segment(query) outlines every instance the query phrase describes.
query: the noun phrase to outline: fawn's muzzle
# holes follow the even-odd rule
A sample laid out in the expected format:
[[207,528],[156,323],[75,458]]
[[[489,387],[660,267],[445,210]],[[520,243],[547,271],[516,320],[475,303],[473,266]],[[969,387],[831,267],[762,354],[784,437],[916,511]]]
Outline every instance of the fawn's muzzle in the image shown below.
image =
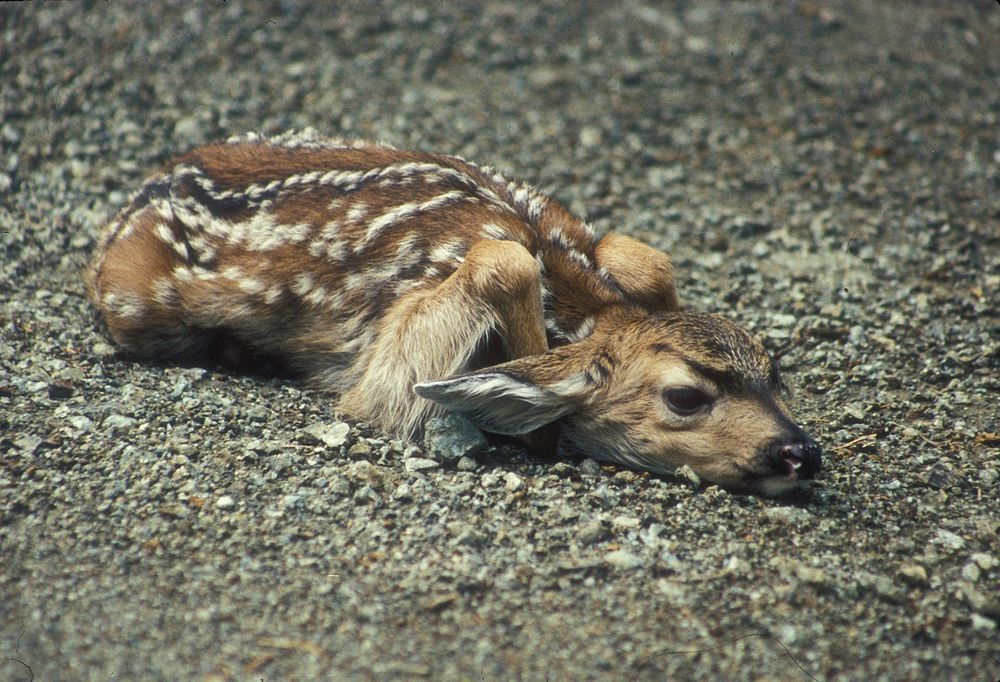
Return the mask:
[[780,439],[774,442],[769,446],[766,457],[768,463],[777,475],[791,477],[801,480],[812,480],[820,470],[822,465],[822,452],[820,447],[811,439],[801,433],[790,439]]

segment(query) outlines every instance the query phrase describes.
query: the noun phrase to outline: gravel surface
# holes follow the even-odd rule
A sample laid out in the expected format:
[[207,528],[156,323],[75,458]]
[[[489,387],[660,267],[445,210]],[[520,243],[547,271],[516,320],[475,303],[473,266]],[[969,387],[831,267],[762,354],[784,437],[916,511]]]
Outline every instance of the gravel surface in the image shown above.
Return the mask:
[[[710,0],[698,2],[535,3],[337,3],[336,10],[297,3],[5,3],[0,9],[0,680],[479,679],[997,679],[1000,675],[1000,314],[1000,8],[995,1],[784,2]],[[480,442],[459,423],[437,424],[424,444],[394,441],[331,413],[326,398],[289,381],[240,375],[218,368],[157,366],[116,353],[84,295],[81,273],[101,225],[152,168],[190,145],[252,130],[273,132],[305,127],[492,162],[550,191],[602,231],[618,229],[672,251],[686,304],[731,315],[782,351],[791,404],[828,453],[820,487],[807,498],[777,501],[732,495],[690,477],[662,478],[595,463],[531,457],[513,445]]]

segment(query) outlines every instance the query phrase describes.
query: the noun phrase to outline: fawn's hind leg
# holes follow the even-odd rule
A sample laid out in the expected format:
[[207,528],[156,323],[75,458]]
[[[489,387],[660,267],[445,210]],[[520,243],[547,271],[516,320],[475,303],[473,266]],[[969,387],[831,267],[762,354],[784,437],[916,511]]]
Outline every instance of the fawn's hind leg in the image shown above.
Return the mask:
[[360,378],[341,398],[340,406],[347,414],[375,421],[384,428],[409,436],[419,431],[424,420],[440,408],[414,394],[413,387],[418,382],[437,379],[467,370],[492,331],[502,339],[506,360],[547,351],[543,319],[540,274],[537,262],[523,246],[514,242],[486,240],[474,244],[457,270],[434,289],[413,294],[397,303],[383,318],[374,344],[366,351]]
[[150,207],[145,207],[131,214],[99,250],[87,272],[88,294],[101,311],[114,339],[128,350],[147,357],[160,357],[183,354],[198,348],[205,340],[190,327],[181,310],[174,268],[184,261],[172,245],[179,243],[174,236],[184,230],[182,225]]

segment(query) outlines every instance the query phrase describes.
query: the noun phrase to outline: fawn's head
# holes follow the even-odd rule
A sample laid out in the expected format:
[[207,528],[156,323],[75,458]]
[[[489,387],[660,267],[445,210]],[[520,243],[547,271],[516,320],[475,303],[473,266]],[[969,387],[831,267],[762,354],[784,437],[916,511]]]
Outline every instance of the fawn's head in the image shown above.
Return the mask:
[[779,396],[781,384],[777,368],[759,342],[748,333],[719,315],[676,311],[653,316],[613,314],[599,319],[594,333],[586,339],[536,355],[417,386],[416,393],[464,415],[486,431],[511,435],[524,434],[554,422],[560,423],[560,448],[656,472],[668,472],[687,464],[703,478],[729,488],[769,495],[789,491],[812,479],[821,467],[821,449],[793,422]]

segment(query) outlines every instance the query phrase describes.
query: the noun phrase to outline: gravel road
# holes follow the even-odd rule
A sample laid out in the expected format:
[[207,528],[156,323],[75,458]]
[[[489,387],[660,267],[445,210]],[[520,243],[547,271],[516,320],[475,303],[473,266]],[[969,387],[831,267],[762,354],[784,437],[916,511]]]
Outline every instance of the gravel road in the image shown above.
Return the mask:
[[[867,680],[1000,678],[1000,99],[1000,5],[992,0],[885,2],[645,2],[340,3],[3,3],[0,13],[0,680],[573,679]],[[800,500],[766,500],[732,494],[685,478],[655,477],[587,460],[558,462],[497,442],[487,449],[445,427],[427,445],[393,441],[331,412],[328,398],[287,380],[239,375],[222,369],[149,364],[116,352],[85,296],[81,274],[101,225],[155,166],[192,145],[252,130],[271,132],[303,128],[467,156],[543,187],[602,231],[621,230],[672,252],[686,305],[725,313],[759,333],[782,360],[794,410],[828,453],[820,486]]]

